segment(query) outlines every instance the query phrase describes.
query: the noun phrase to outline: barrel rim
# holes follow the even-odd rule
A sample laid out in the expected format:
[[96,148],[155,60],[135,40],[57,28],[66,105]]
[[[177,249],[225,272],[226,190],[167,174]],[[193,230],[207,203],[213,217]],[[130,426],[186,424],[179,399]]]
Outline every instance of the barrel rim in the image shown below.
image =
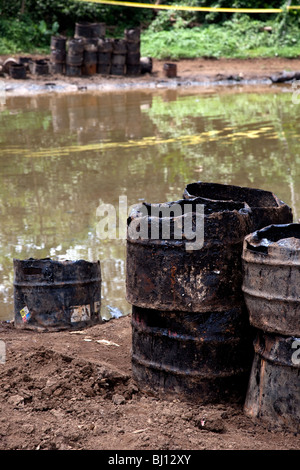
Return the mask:
[[[284,202],[279,199],[277,195],[270,191],[258,188],[246,187],[247,186],[230,185],[222,183],[211,182],[199,181],[195,181],[197,182],[188,183],[184,190],[183,197],[188,199],[196,196],[189,192],[189,189],[191,186],[202,185],[202,187],[214,187],[217,189],[231,189],[235,191],[242,191],[255,192],[273,198],[275,205],[271,206],[262,206],[248,205],[254,209],[265,209],[266,207],[271,208],[271,207],[279,209],[281,207],[288,207]],[[206,198],[212,200],[223,200],[221,199]]]
[[[282,240],[287,240],[290,238],[300,238],[300,223],[291,222],[293,223],[281,224],[271,224],[261,229],[247,235],[244,240],[242,258],[245,263],[258,263],[266,265],[298,267],[300,264],[300,245],[295,247],[277,243]],[[286,234],[291,236],[284,236],[286,231]],[[293,233],[297,237],[292,237]]]

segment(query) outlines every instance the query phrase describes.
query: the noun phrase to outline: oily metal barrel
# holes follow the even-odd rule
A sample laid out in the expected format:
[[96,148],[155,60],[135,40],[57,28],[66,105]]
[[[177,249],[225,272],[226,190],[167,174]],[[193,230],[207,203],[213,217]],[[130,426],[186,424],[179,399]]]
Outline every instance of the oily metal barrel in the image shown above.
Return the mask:
[[111,65],[111,60],[113,47],[112,40],[108,38],[102,38],[98,40],[98,45],[97,66],[97,73],[102,74],[108,74],[110,73]]
[[84,40],[84,44],[83,61],[82,71],[84,75],[92,75],[96,74],[97,70],[97,63],[98,39],[92,38]]
[[45,75],[49,74],[49,64],[48,60],[43,59],[39,59],[35,61],[33,61],[32,66],[32,73],[35,75]]
[[50,50],[51,48],[50,57],[50,69],[51,73],[64,73],[65,69],[66,57],[66,37],[62,36],[51,36],[51,43]]
[[140,28],[134,28],[130,29],[125,29],[124,34],[127,45],[126,71],[126,75],[138,75],[141,73],[140,56]]
[[66,60],[66,75],[71,76],[80,76],[82,73],[83,56],[84,50],[84,42],[82,38],[73,38],[68,41],[67,53]]
[[9,73],[12,79],[25,79],[26,77],[26,69],[25,65],[21,64],[17,64],[11,63],[9,69]]
[[75,24],[75,33],[74,37],[77,38],[95,38],[104,37],[106,32],[106,28],[105,23],[98,23],[86,22],[82,21],[84,22],[79,22]]
[[202,313],[177,311],[167,312],[159,310],[142,308],[133,306],[132,311],[132,369],[134,378],[141,388],[163,397],[182,397],[192,402],[211,403],[221,402],[242,403],[245,397],[252,357],[246,313],[237,307],[219,312],[208,312]]
[[100,313],[101,299],[101,273],[100,262],[89,262],[84,260],[59,262],[48,258],[44,259],[32,259],[22,260],[14,259],[14,298],[15,324],[16,328],[23,328],[39,330],[57,330],[79,328],[95,324],[101,321]]
[[293,223],[289,224],[270,225],[247,236],[244,241],[243,256],[244,273],[243,290],[251,324],[257,329],[257,337],[254,346],[255,355],[252,367],[244,409],[246,414],[263,422],[271,429],[278,428],[295,432],[300,432],[300,278],[300,224]]
[[[250,210],[246,203],[204,201],[201,197],[188,201],[184,200],[162,204],[143,204],[135,207],[128,219],[126,289],[128,302],[133,305],[132,316],[132,373],[140,387],[163,396],[179,395],[193,401],[204,402],[240,401],[244,399],[252,358],[252,331],[249,326],[248,318],[241,291],[241,246],[250,226]],[[165,223],[170,225],[169,237],[163,237]],[[195,235],[192,242],[191,226]]]
[[[238,303],[244,298],[241,289],[242,275],[241,256],[244,237],[248,234],[251,221],[249,207],[244,203],[228,201],[218,202],[208,202],[199,197],[188,201],[183,200],[161,204],[141,204],[132,212],[128,222],[127,255],[127,300],[133,305],[146,308],[160,309],[166,311],[179,310],[193,312],[220,311],[231,308],[234,303]],[[195,233],[199,241],[203,234],[204,244],[198,248],[194,237],[195,250],[191,242],[190,250],[186,249],[189,242],[182,232],[182,239],[173,239],[153,238],[152,233],[158,227],[170,224],[170,230],[182,230],[182,224],[190,222],[187,217],[193,217],[193,224],[198,223]],[[134,239],[130,235],[136,224],[149,226],[147,237]],[[203,208],[203,215],[194,211]],[[171,215],[175,211],[176,216]]]
[[51,39],[50,49],[52,50],[56,50],[65,51],[66,49],[66,38],[67,37],[59,35],[61,36],[52,36]]
[[253,188],[231,185],[198,181],[187,185],[182,196],[186,199],[197,197],[201,197],[210,200],[223,200],[244,201],[251,207],[252,228],[249,233],[271,224],[285,224],[293,222],[293,216],[291,208],[277,197],[276,195],[269,191]]
[[164,75],[168,78],[175,78],[177,75],[177,65],[173,63],[165,63],[163,66]]
[[294,433],[300,433],[300,337],[284,336],[275,335],[258,331],[257,337],[254,343],[255,354],[251,371],[248,388],[244,405],[244,411],[246,415],[254,420],[264,424],[270,430],[275,430],[288,431]]
[[116,39],[112,41],[113,51],[112,49],[111,66],[110,73],[113,75],[124,75],[125,73],[126,67],[126,63],[127,45],[126,40],[122,39]]
[[244,273],[242,289],[249,312],[250,321],[254,327],[267,332],[291,336],[300,336],[300,224],[293,223],[289,224],[270,225],[247,236],[244,241],[243,258]]

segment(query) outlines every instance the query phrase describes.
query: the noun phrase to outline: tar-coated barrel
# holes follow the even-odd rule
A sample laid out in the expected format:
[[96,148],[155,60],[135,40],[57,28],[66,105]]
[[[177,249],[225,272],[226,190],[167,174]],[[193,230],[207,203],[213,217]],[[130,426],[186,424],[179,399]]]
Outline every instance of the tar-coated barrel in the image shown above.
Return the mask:
[[104,37],[106,32],[106,27],[104,23],[96,23],[86,22],[82,21],[84,22],[79,22],[75,24],[75,33],[74,37],[77,38],[93,38]]
[[132,305],[132,366],[133,376],[141,388],[163,396],[179,395],[195,402],[240,402],[244,400],[252,359],[252,344],[253,338],[240,286],[242,281],[241,254],[243,240],[249,229],[249,208],[246,203],[226,202],[204,202],[200,197],[190,201],[183,200],[162,204],[140,204],[133,209],[128,219],[126,278],[127,299]]
[[49,63],[47,60],[41,59],[39,60],[33,61],[32,68],[32,73],[35,75],[45,75],[49,74]]
[[245,300],[248,309],[250,324],[257,329],[257,337],[253,347],[255,353],[244,408],[245,414],[262,422],[270,429],[278,428],[295,432],[300,432],[300,275],[300,224],[292,223],[268,226],[245,237],[242,257],[244,270],[243,289]]
[[55,261],[47,258],[38,260],[34,259],[20,260],[14,258],[14,296],[15,324],[16,328],[25,328],[39,330],[57,330],[79,328],[95,324],[101,321],[100,313],[101,299],[101,273],[100,262],[89,262],[84,260],[72,261]]
[[291,208],[270,191],[260,189],[217,183],[204,182],[198,181],[187,185],[182,196],[186,199],[197,197],[205,198],[208,200],[221,200],[244,201],[251,207],[252,228],[251,232],[259,229],[271,224],[285,224],[293,222],[293,217]]
[[21,64],[16,64],[12,63],[9,67],[9,73],[12,79],[25,79],[26,77],[26,69],[25,65]]
[[279,336],[258,331],[257,337],[254,344],[255,353],[244,407],[245,414],[256,421],[262,423],[270,430],[288,431],[294,433],[300,433],[300,337],[288,336]]
[[153,393],[165,398],[179,396],[191,402],[212,403],[220,402],[243,403],[245,398],[251,364],[253,355],[247,325],[247,313],[238,307],[221,312],[197,313],[175,311],[170,313],[159,310],[147,309],[132,306],[132,369],[133,377],[142,389]]
[[[126,289],[128,302],[135,306],[172,311],[176,310],[192,312],[223,311],[240,304],[243,297],[241,289],[242,277],[241,256],[244,237],[249,233],[250,223],[250,210],[247,204],[229,201],[221,202],[208,202],[199,197],[192,200],[182,200],[170,203],[158,204],[141,204],[131,213],[128,220]],[[135,236],[135,229],[140,225],[144,231],[149,227],[145,237]],[[170,225],[170,238],[164,238],[161,230],[167,230]]]
[[244,271],[242,288],[249,313],[250,323],[256,328],[267,332],[291,336],[300,336],[300,224],[294,223],[290,224],[271,225],[248,235],[245,239],[242,258]]
[[163,66],[164,75],[168,78],[175,78],[177,75],[177,65],[172,63],[165,63]]
[[66,37],[62,36],[52,36],[51,39],[51,44],[50,46],[51,50],[55,50],[64,51],[66,50]]

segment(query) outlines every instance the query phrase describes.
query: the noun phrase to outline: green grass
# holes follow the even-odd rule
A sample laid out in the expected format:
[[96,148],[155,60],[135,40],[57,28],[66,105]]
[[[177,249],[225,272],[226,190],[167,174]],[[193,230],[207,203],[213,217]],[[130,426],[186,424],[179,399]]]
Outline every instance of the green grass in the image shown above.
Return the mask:
[[[240,20],[228,21],[222,25],[210,25],[201,27],[180,29],[174,29],[170,31],[153,32],[149,30],[144,32],[142,36],[142,55],[164,60],[172,60],[188,58],[192,59],[197,57],[234,58],[274,57],[275,56],[291,58],[300,56],[300,29],[295,25],[288,27],[277,22],[269,23],[264,23],[257,21],[252,21],[243,18]],[[272,32],[264,30],[264,26],[272,26]]]
[[[288,24],[288,19],[283,17],[264,22],[252,19],[244,14],[222,24],[213,24],[200,26],[192,28],[176,26],[169,30],[157,31],[151,26],[142,33],[141,50],[142,55],[164,60],[175,60],[187,58],[211,57],[216,58],[236,58],[279,57],[294,58],[300,56],[300,14]],[[43,20],[35,24],[28,16],[21,21],[17,19],[0,19],[0,54],[34,53],[32,52],[49,53],[50,49],[50,37],[58,31],[59,26],[56,22],[49,28]],[[271,33],[263,28],[267,26],[272,27]]]

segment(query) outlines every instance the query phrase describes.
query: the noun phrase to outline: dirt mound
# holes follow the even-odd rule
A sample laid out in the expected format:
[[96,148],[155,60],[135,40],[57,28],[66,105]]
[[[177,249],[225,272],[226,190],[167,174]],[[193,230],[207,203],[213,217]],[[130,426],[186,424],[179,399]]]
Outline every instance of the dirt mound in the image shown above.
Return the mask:
[[254,423],[243,414],[242,407],[221,405],[207,406],[192,404],[178,398],[168,401],[144,394],[133,381],[131,375],[131,317],[127,316],[77,332],[68,331],[45,333],[15,329],[11,324],[3,323],[0,327],[0,340],[6,344],[6,362],[0,365],[0,446],[2,450],[34,449],[55,450],[160,450],[245,449],[298,449],[300,438],[290,433],[269,431],[258,423]]

